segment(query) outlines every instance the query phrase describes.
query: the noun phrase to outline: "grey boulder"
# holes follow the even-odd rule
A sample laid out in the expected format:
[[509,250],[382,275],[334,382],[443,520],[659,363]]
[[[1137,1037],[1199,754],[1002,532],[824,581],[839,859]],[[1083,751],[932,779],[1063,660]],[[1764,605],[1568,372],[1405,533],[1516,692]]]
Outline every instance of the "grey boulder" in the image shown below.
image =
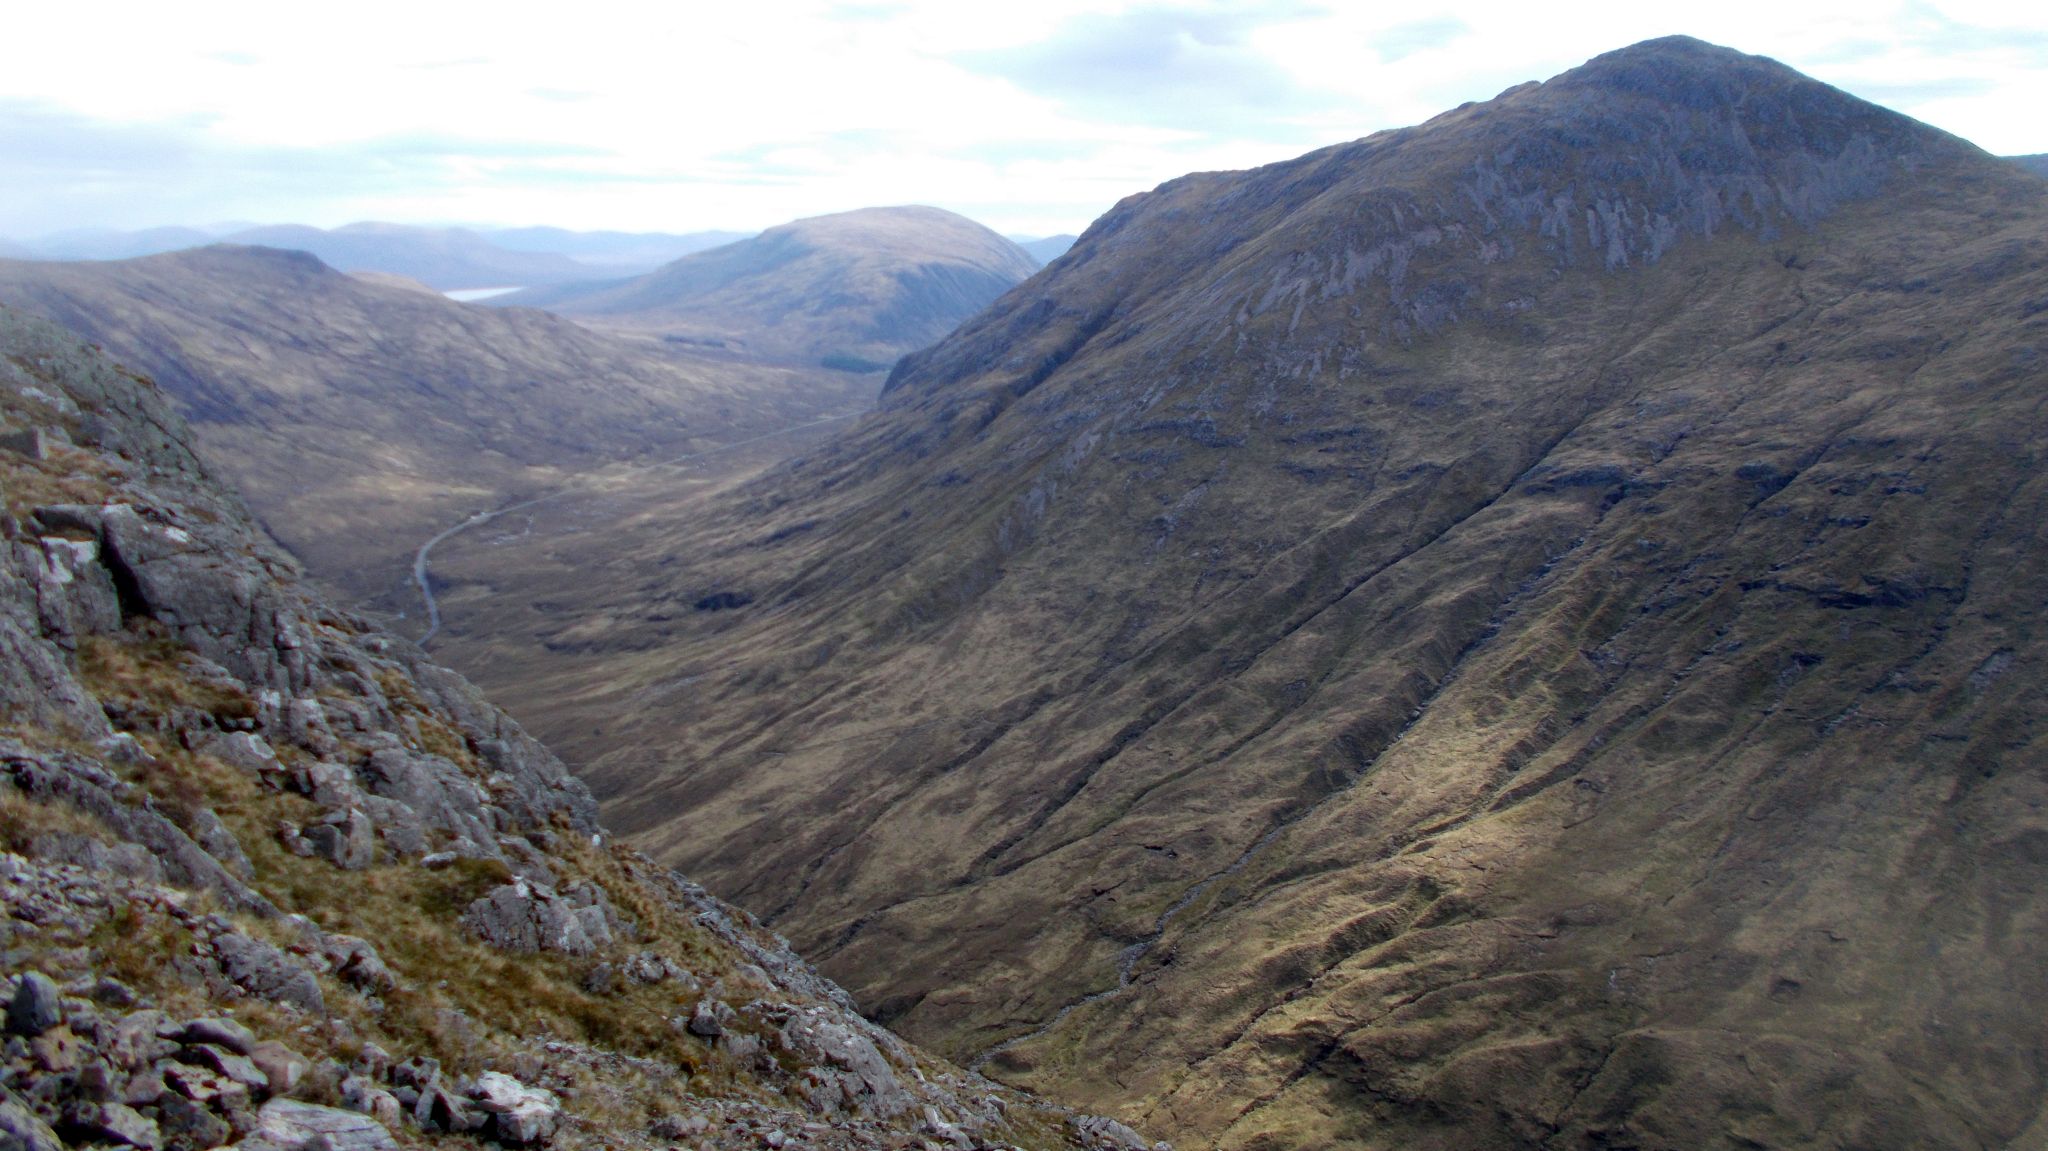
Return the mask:
[[397,1142],[382,1124],[364,1114],[287,1099],[272,1099],[259,1110],[257,1129],[238,1146],[248,1151],[305,1151],[319,1140],[332,1151],[396,1151]]
[[505,950],[524,952],[554,951],[572,955],[586,955],[612,940],[601,909],[593,907],[577,908],[546,887],[521,879],[497,888],[470,904],[462,918],[464,925],[488,943]]
[[300,834],[312,848],[313,854],[344,870],[361,870],[370,866],[374,859],[375,839],[371,819],[360,810],[350,808],[325,815],[318,823],[302,828]]
[[250,994],[270,1001],[293,1006],[317,1015],[325,1012],[324,997],[313,975],[271,944],[238,933],[227,933],[214,938],[213,949],[227,977]]
[[65,1125],[77,1137],[82,1137],[82,1141],[120,1145],[147,1151],[155,1151],[162,1146],[162,1135],[156,1122],[118,1101],[80,1106]]
[[486,1072],[478,1076],[468,1093],[480,1109],[490,1116],[490,1132],[500,1143],[515,1145],[539,1145],[551,1140],[561,1121],[561,1107],[555,1095],[543,1088],[528,1086],[510,1076],[495,1072]]
[[195,1019],[178,1027],[169,1028],[167,1037],[182,1044],[219,1046],[237,1054],[248,1055],[254,1048],[257,1040],[250,1030],[235,1020],[216,1017]]
[[39,1036],[64,1021],[60,993],[54,982],[40,972],[29,971],[22,976],[7,1009],[7,1028],[10,1032],[29,1037]]

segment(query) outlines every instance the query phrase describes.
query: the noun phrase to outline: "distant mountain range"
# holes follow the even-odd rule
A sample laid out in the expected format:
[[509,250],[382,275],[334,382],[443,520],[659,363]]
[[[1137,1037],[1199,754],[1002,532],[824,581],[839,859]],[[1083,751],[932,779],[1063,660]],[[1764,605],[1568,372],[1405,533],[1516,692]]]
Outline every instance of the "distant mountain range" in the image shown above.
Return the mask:
[[2008,157],[2011,161],[2039,175],[2048,176],[2048,154],[2036,154],[2022,156]]
[[[632,277],[650,272],[682,257],[750,238],[756,233],[722,230],[679,233],[569,230],[555,227],[491,228],[430,227],[363,221],[330,230],[295,224],[253,226],[232,224],[204,228],[163,227],[140,230],[77,229],[29,239],[0,237],[0,258],[59,260],[117,260],[193,248],[220,242],[308,251],[338,270],[389,273],[409,277],[438,290],[529,287]],[[1073,235],[1019,241],[1038,265],[1049,262],[1072,244]]]
[[1047,264],[1070,249],[1078,237],[1072,234],[1063,234],[1049,237],[1037,238],[1013,236],[1008,237],[1030,255],[1041,265]]
[[223,238],[221,242],[309,252],[331,267],[344,271],[373,271],[409,277],[438,290],[523,286],[538,283],[557,283],[589,278],[594,270],[558,252],[509,251],[464,228],[431,229],[379,223],[360,223],[329,231],[296,224],[248,229]]
[[0,258],[55,260],[116,260],[188,249],[220,242],[308,251],[338,270],[379,272],[405,276],[439,290],[522,287],[643,273],[681,256],[746,237],[749,233],[716,231],[681,234],[572,231],[548,227],[473,230],[365,222],[328,230],[296,224],[258,226],[228,225],[211,228],[167,227],[136,231],[74,230],[27,240],[0,239]]
[[647,275],[614,281],[533,289],[493,299],[492,305],[540,307],[599,326],[657,334],[672,341],[857,370],[885,367],[905,353],[927,345],[1037,270],[1039,263],[1013,242],[964,217],[928,206],[865,209],[795,221],[738,242],[683,257]]
[[755,232],[708,231],[680,234],[606,231],[576,232],[550,226],[509,229],[482,229],[477,233],[498,247],[517,252],[562,254],[585,266],[612,275],[630,275],[648,271],[686,255],[748,238]]
[[131,231],[104,229],[74,229],[25,240],[7,241],[26,258],[61,260],[103,260],[124,259],[207,245],[236,229],[203,229],[187,227],[158,227]]

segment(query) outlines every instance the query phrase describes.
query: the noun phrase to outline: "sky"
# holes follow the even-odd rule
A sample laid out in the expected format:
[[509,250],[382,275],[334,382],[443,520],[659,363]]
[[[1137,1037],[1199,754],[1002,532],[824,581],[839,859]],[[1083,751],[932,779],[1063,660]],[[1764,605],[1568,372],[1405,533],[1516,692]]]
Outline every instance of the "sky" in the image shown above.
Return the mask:
[[65,229],[294,222],[330,227],[357,220],[646,231],[753,230],[804,216],[882,204],[933,203],[1017,236],[1078,231],[1121,198],[1190,171],[1246,168],[1409,123],[1643,39],[1679,32],[1765,56],[1960,135],[1997,154],[2048,153],[2048,4],[1951,1],[1736,0],[1689,6],[1589,1],[1576,4],[1173,0],[1125,4],[1043,0],[1003,5],[960,0],[519,4],[368,0],[344,5],[97,0],[13,7],[0,58],[0,236],[26,239]]

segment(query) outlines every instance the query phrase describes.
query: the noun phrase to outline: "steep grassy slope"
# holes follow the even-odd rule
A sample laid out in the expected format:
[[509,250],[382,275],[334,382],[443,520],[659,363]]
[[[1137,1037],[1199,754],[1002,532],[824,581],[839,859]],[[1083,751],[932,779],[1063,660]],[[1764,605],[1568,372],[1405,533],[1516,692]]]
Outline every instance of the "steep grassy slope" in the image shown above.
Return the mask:
[[910,206],[869,209],[799,220],[748,239],[684,257],[643,277],[607,284],[573,285],[513,294],[493,302],[539,307],[584,318],[592,324],[661,333],[673,339],[731,347],[772,358],[886,365],[904,353],[928,345],[1037,269],[1037,262],[1015,245],[970,220],[936,208]]
[[[1638,46],[1431,121],[1251,172],[1193,175],[1119,204],[1055,267],[896,371],[878,416],[709,511],[624,532],[581,587],[585,660],[525,686],[526,716],[583,765],[617,824],[778,924],[886,1020],[1011,1080],[1127,1107],[1187,1147],[1983,1146],[2041,1137],[2044,1084],[2036,1005],[2048,991],[2042,605],[2048,331],[2048,203],[2037,180],[1952,138],[1753,57],[1676,39]],[[675,603],[654,643],[637,603]]]
[[308,255],[261,248],[222,246],[107,264],[0,263],[0,301],[40,313],[105,346],[118,359],[157,378],[177,400],[211,460],[241,486],[271,529],[321,575],[387,607],[405,607],[412,550],[435,532],[477,510],[550,489],[578,473],[618,462],[657,459],[864,405],[873,385],[841,373],[789,371],[728,362],[653,342],[604,336],[538,312],[478,308],[339,274]]

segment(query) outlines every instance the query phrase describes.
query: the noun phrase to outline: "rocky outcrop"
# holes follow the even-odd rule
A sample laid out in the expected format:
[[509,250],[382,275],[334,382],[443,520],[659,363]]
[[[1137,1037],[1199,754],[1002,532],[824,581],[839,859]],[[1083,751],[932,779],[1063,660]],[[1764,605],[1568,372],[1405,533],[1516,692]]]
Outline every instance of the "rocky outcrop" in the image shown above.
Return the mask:
[[596,906],[577,906],[549,888],[523,879],[496,889],[470,905],[463,915],[463,924],[494,946],[515,951],[555,951],[570,955],[586,955],[613,941],[603,910]]
[[8,504],[0,523],[0,785],[0,1002],[7,1010],[0,1064],[0,1147],[36,1151],[91,1145],[150,1151],[384,1151],[452,1137],[501,1146],[654,1147],[656,1121],[687,1126],[696,1145],[853,1147],[899,1146],[942,1129],[958,1147],[1095,1145],[1062,1127],[1063,1112],[923,1055],[854,1014],[846,996],[755,923],[642,857],[606,844],[588,792],[553,756],[462,679],[300,585],[296,568],[181,444],[178,423],[154,391],[46,327],[0,309],[0,446],[0,462]]

